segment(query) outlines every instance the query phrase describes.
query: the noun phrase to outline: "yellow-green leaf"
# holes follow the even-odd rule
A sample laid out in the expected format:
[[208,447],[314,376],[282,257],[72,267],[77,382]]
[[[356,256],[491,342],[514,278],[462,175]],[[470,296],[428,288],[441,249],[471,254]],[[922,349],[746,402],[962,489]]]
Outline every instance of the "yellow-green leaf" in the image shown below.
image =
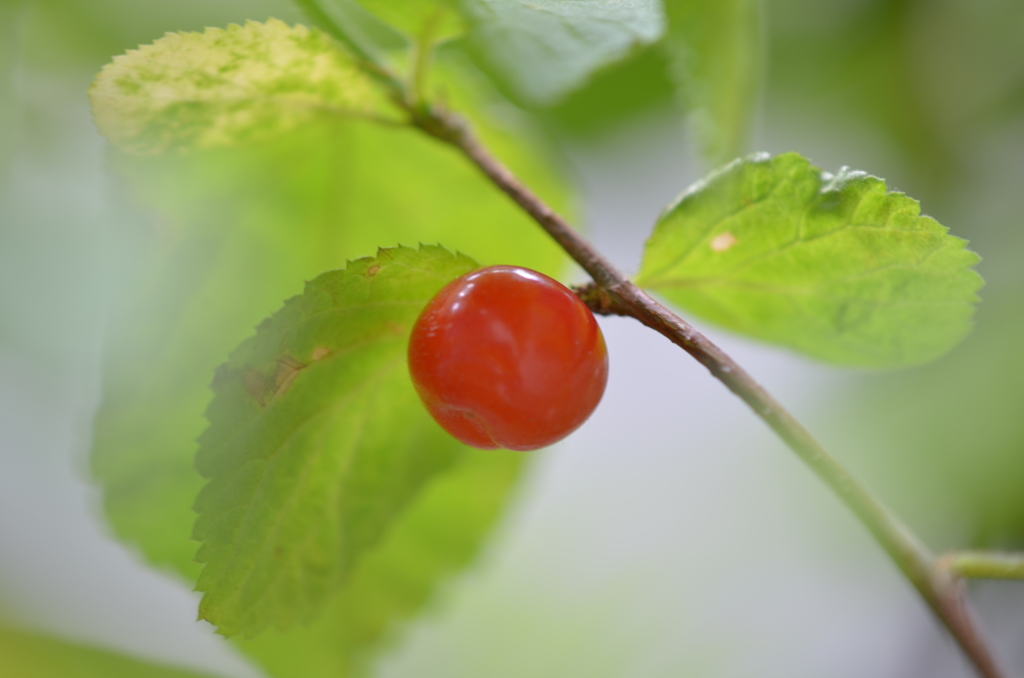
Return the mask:
[[269,137],[300,126],[316,116],[386,114],[389,104],[341,46],[320,31],[272,20],[265,23],[247,22],[245,26],[231,25],[227,29],[209,28],[203,33],[170,33],[153,43],[114,58],[97,76],[89,92],[96,126],[119,148],[134,153],[155,153],[174,148],[209,148]]

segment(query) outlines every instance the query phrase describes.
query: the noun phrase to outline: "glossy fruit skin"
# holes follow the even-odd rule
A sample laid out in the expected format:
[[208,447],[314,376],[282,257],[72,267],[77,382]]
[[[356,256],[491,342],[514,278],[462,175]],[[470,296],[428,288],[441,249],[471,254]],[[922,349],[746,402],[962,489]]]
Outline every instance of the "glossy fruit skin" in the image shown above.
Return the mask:
[[590,310],[568,288],[538,272],[516,266],[494,266],[472,272],[449,283],[430,301],[413,327],[408,356],[410,371],[416,389],[434,419],[453,436],[471,446],[486,449],[534,450],[559,441],[581,425],[591,414],[604,394],[608,373],[608,357],[604,338]]

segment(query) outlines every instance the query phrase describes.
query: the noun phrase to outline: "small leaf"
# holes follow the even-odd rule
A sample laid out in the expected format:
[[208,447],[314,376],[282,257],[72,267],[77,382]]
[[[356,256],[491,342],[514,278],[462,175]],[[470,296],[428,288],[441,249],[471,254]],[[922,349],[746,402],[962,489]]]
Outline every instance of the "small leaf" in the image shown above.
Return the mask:
[[94,648],[0,625],[0,675],[11,678],[203,678],[203,674],[153,663],[102,649]]
[[470,37],[477,50],[483,54],[485,61],[507,79],[513,89],[532,103],[548,105],[567,92],[583,84],[592,72],[624,57],[637,47],[652,43],[662,36],[665,18],[659,0],[572,0],[470,0],[463,4],[471,26]]
[[199,613],[227,636],[243,631],[251,636],[270,623],[284,630],[294,621],[308,621],[345,580],[361,553],[376,543],[392,521],[432,477],[454,463],[463,447],[430,421],[408,377],[405,355],[412,324],[429,299],[447,282],[478,267],[473,261],[438,247],[423,247],[419,251],[403,248],[381,250],[377,258],[352,261],[346,269],[322,274],[259,327],[255,336],[242,343],[219,370],[213,385],[215,396],[207,412],[211,425],[201,437],[196,462],[201,474],[211,479],[197,498],[195,538],[203,542],[196,560],[206,563],[196,588],[205,592]]
[[982,280],[972,268],[979,258],[932,218],[920,215],[919,204],[904,194],[888,192],[883,180],[843,168],[836,177],[822,172],[799,155],[790,153],[771,158],[763,154],[735,161],[690,189],[662,215],[647,245],[637,284],[661,293],[673,303],[740,333],[787,346],[831,362],[874,367],[893,367],[929,361],[952,348],[968,330]]
[[237,645],[276,678],[307,678],[311,676],[344,676],[363,675],[373,659],[395,641],[404,624],[433,599],[438,586],[467,565],[478,553],[485,538],[503,510],[530,455],[470,449],[456,466],[430,484],[395,523],[379,546],[367,552],[344,587],[328,601],[322,615],[308,626],[294,627],[282,633],[271,630],[252,640],[236,640]]
[[764,58],[762,40],[760,3],[755,0],[666,0],[665,7],[669,25],[665,42],[667,50],[674,58],[674,69],[695,134],[705,156],[714,166],[730,160],[744,153],[749,134],[762,74]]
[[264,24],[252,22],[223,29],[209,28],[203,33],[169,33],[163,38],[117,57],[100,72],[89,91],[96,125],[118,148],[135,153],[156,153],[172,148],[203,148],[221,146],[272,136],[306,123],[313,117],[324,115],[370,115],[387,109],[386,101],[343,49],[322,32],[271,20]]

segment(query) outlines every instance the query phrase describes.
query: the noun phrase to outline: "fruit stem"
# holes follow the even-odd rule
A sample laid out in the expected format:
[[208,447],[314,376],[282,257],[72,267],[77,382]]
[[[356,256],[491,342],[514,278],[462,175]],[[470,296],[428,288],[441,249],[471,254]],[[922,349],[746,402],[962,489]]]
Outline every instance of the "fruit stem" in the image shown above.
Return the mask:
[[967,599],[959,572],[944,566],[892,511],[852,476],[773,397],[723,351],[684,320],[641,290],[586,241],[558,214],[531,191],[479,142],[464,119],[442,109],[409,110],[413,124],[432,136],[455,146],[495,184],[525,211],[593,278],[595,284],[585,287],[580,296],[596,313],[629,316],[657,331],[690,354],[745,403],[836,493],[873,535],[951,633],[983,678],[1005,678],[981,633]]

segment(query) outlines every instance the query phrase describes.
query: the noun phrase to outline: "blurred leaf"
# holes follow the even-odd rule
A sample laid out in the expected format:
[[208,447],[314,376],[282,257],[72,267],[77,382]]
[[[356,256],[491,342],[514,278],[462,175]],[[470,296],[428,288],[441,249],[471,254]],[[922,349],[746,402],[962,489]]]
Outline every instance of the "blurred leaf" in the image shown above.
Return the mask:
[[351,48],[356,54],[363,55],[371,61],[384,64],[396,50],[404,50],[408,45],[408,38],[365,8],[358,0],[294,0],[294,2],[311,21],[322,30]]
[[465,23],[457,5],[458,0],[402,0],[398,2],[394,0],[358,0],[362,5],[387,23],[413,38],[420,36],[428,25],[434,39],[448,38],[462,33],[465,29]]
[[201,674],[151,663],[112,652],[0,626],[0,675],[12,678],[201,678]]
[[[206,426],[203,414],[211,396],[208,386],[216,368],[260,320],[301,289],[302,281],[384,245],[441,241],[460,251],[472,251],[483,264],[517,263],[557,276],[566,256],[526,216],[451,149],[412,130],[386,128],[359,119],[318,120],[269,143],[183,154],[115,158],[136,199],[156,214],[148,229],[137,214],[116,239],[131,266],[116,286],[120,294],[106,336],[103,398],[94,428],[93,473],[103,489],[104,508],[116,534],[157,565],[170,566],[192,581],[199,571],[192,559],[197,545],[189,539],[195,516],[190,508],[203,482],[193,467],[196,439]],[[568,208],[567,190],[525,128],[506,115],[501,129],[476,113],[482,107],[453,87],[450,91],[459,110],[468,111],[489,145],[560,211]]]
[[[550,105],[584,84],[597,71],[606,68],[656,42],[665,30],[660,0],[638,0],[626,3],[619,0],[536,0],[410,0],[396,3],[389,0],[295,0],[316,24],[326,31],[379,60],[401,66],[401,56],[393,37],[385,43],[369,34],[383,22],[403,32],[409,40],[422,33],[425,23],[435,18],[438,8],[443,9],[438,37],[448,38],[469,30],[455,50],[468,51],[503,91],[527,106]],[[374,21],[366,22],[366,9],[371,10]],[[622,92],[615,104],[622,103]]]
[[0,136],[0,191],[8,177],[9,163],[17,134],[11,132],[16,130],[16,103],[14,87],[14,72],[18,62],[22,21],[26,0],[0,0],[0,127],[9,132]]
[[[772,31],[770,56],[772,96],[787,103],[782,115],[792,112],[809,122],[827,120],[837,140],[865,129],[879,134],[883,154],[899,153],[904,186],[933,206],[942,202],[957,179],[968,168],[958,152],[956,137],[943,127],[944,104],[928,97],[929,80],[939,80],[946,93],[963,100],[971,97],[951,87],[952,72],[942,61],[919,51],[919,45],[931,43],[930,48],[945,52],[959,70],[972,60],[969,54],[949,55],[956,46],[943,38],[918,36],[922,26],[931,23],[943,4],[929,0],[866,0],[854,3],[820,3],[803,0],[779,0],[765,5]],[[855,160],[877,149],[851,147],[841,156]],[[950,30],[958,33],[965,28],[960,20]],[[973,135],[964,141],[977,142]],[[967,77],[982,77],[979,72]]]
[[471,27],[469,36],[474,48],[512,90],[533,104],[549,104],[585,82],[595,70],[621,59],[641,46],[655,42],[663,33],[665,23],[659,0],[573,0],[469,0],[463,4]]
[[843,168],[837,176],[826,174],[795,153],[771,158],[763,154],[731,163],[689,190],[663,214],[647,244],[638,283],[690,311],[743,334],[778,343],[828,361],[872,367],[893,367],[928,361],[948,351],[967,333],[982,279],[971,268],[979,259],[935,220],[919,215],[919,203],[902,194],[887,192],[883,180]]
[[458,464],[423,490],[376,548],[369,551],[358,563],[345,587],[329,601],[323,615],[307,627],[296,627],[284,634],[270,630],[254,640],[236,640],[240,648],[261,663],[269,673],[279,678],[338,678],[363,674],[380,651],[395,641],[402,624],[428,603],[438,586],[473,559],[508,499],[521,469],[530,457],[516,452],[467,449]]
[[317,115],[372,115],[386,109],[386,101],[338,44],[319,31],[271,20],[264,24],[252,22],[223,29],[209,28],[203,33],[174,33],[116,58],[100,72],[89,92],[97,127],[121,149],[136,153],[155,153],[178,147],[209,148],[273,136],[306,123]]
[[1020,114],[1024,84],[1024,3],[1007,0],[983,0],[967,3],[956,0],[936,0],[925,3],[918,0],[919,8],[907,23],[905,41],[915,75],[919,80],[925,111],[937,121],[942,136],[947,136],[960,150],[976,145],[978,130]]
[[376,256],[351,262],[346,269],[325,273],[307,284],[303,294],[289,300],[232,353],[213,381],[215,396],[207,412],[211,425],[200,438],[196,464],[209,481],[197,499],[194,538],[203,542],[196,559],[205,564],[196,588],[204,593],[199,613],[227,637],[241,632],[250,637],[270,624],[284,630],[295,621],[307,622],[317,614],[326,597],[343,583],[362,552],[374,545],[417,493],[455,461],[462,445],[432,424],[413,387],[405,363],[408,335],[423,306],[448,282],[477,268],[476,262],[438,247],[383,249]]
[[1020,350],[1024,327],[1024,291],[1020,287],[988,292],[979,312],[977,329],[948,357],[924,368],[866,379],[836,409],[844,421],[835,423],[839,440],[845,440],[867,469],[868,479],[938,548],[953,547],[1024,548],[1024,493],[1020,492],[1024,469],[1024,426],[1021,422],[1020,406],[1024,401],[1024,351]]
[[745,153],[763,71],[764,54],[762,49],[760,3],[756,0],[665,0],[665,8],[669,26],[665,42],[666,47],[673,58],[677,79],[703,153],[712,165],[718,165]]
[[669,62],[665,51],[658,45],[641,50],[631,57],[598,70],[584,86],[571,92],[555,106],[544,111],[543,115],[554,122],[562,129],[577,135],[598,134],[649,110],[668,107],[672,103],[676,93],[676,86],[669,74]]

